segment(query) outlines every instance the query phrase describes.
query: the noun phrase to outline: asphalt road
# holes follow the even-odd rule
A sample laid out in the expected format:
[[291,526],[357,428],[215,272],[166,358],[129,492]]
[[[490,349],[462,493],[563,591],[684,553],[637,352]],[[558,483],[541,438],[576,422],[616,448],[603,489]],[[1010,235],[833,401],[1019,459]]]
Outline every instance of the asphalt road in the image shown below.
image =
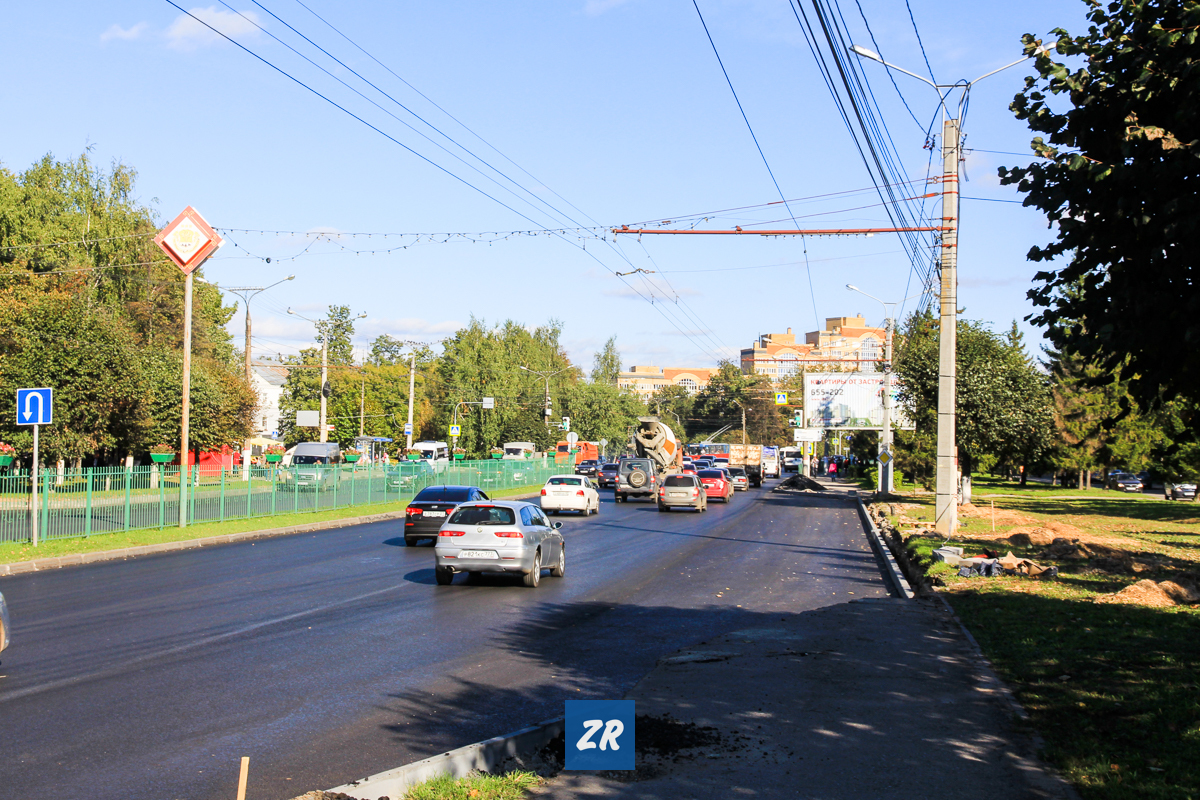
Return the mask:
[[614,504],[606,494],[598,518],[562,516],[569,560],[565,579],[545,577],[537,590],[500,577],[436,587],[430,547],[404,548],[399,523],[383,523],[7,578],[0,582],[12,613],[15,639],[0,668],[0,795],[28,800],[225,799],[234,795],[239,757],[250,756],[250,798],[280,800],[335,785],[561,714],[563,699],[619,698],[666,653],[730,630],[771,623],[805,610],[888,593],[853,506],[842,501],[752,490],[701,515],[679,511],[663,514],[647,503]]

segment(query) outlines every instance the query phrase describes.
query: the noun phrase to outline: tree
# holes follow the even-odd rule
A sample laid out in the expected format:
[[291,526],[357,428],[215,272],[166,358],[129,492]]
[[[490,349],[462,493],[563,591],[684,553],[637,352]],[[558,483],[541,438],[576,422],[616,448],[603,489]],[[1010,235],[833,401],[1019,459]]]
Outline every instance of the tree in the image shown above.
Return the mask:
[[[985,456],[1012,465],[1038,466],[1047,458],[1053,442],[1053,425],[1048,380],[1029,363],[1024,352],[977,322],[959,320],[957,340],[957,412],[956,441],[962,474],[970,475]],[[894,366],[901,383],[900,400],[916,426],[916,432],[896,437],[903,455],[902,468],[926,476],[936,438],[938,366],[938,321],[927,311],[910,316],[897,346]]]
[[594,357],[594,364],[591,376],[592,383],[602,383],[616,387],[621,369],[621,358],[616,346],[616,337],[612,336],[605,343],[601,351],[597,352]]
[[[1077,37],[1055,28],[1057,54],[1039,51],[1040,41],[1028,33],[1023,39],[1026,54],[1036,54],[1037,75],[1029,78],[1010,108],[1039,135],[1031,144],[1039,159],[1027,167],[1000,170],[1001,181],[1026,194],[1025,204],[1045,212],[1057,235],[1048,245],[1031,248],[1028,258],[1039,263],[1065,258],[1066,265],[1037,272],[1029,297],[1043,310],[1032,320],[1045,327],[1056,349],[1077,354],[1109,376],[1123,367],[1131,393],[1145,406],[1178,397],[1200,398],[1200,271],[1194,255],[1200,235],[1200,156],[1200,50],[1197,46],[1200,6],[1198,0],[1164,0],[1154,3],[1120,0],[1105,4],[1091,3],[1089,32]],[[1070,104],[1062,111],[1054,96],[1064,96]],[[1060,58],[1082,62],[1074,71]]]

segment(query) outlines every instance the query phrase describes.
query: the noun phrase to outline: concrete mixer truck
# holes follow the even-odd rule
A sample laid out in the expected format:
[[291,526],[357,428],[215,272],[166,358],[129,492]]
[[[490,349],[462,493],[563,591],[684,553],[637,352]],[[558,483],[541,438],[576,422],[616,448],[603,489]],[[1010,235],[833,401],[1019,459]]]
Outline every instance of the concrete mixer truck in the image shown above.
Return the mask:
[[624,457],[619,461],[618,474],[614,487],[615,502],[622,502],[634,498],[656,499],[662,476],[680,469],[682,462],[682,448],[671,429],[657,417],[639,417],[639,423],[633,434],[634,457]]

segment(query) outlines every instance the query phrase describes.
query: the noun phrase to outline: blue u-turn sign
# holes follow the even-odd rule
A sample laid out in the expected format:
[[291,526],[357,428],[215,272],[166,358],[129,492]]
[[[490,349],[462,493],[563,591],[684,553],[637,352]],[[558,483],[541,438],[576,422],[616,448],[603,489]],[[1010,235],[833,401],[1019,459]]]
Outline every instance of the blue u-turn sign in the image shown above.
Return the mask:
[[631,700],[616,701],[565,701],[565,770],[635,770],[635,703]]
[[53,422],[52,388],[27,388],[17,390],[17,425],[47,425]]

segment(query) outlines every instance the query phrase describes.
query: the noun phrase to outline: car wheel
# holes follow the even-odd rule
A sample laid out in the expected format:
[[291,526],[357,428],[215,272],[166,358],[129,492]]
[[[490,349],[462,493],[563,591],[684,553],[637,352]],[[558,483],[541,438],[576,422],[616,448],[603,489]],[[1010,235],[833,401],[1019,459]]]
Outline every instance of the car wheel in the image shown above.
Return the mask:
[[551,576],[558,578],[562,578],[565,574],[565,544],[561,544],[560,547],[558,562],[550,571]]
[[435,569],[435,578],[438,585],[449,585],[452,583],[454,575],[453,571],[447,568],[439,567]]
[[524,586],[535,588],[539,585],[540,581],[542,565],[541,558],[541,550],[536,551],[531,571],[523,577]]
[[657,511],[661,512],[665,512],[669,510],[669,507],[660,502],[657,505]]

